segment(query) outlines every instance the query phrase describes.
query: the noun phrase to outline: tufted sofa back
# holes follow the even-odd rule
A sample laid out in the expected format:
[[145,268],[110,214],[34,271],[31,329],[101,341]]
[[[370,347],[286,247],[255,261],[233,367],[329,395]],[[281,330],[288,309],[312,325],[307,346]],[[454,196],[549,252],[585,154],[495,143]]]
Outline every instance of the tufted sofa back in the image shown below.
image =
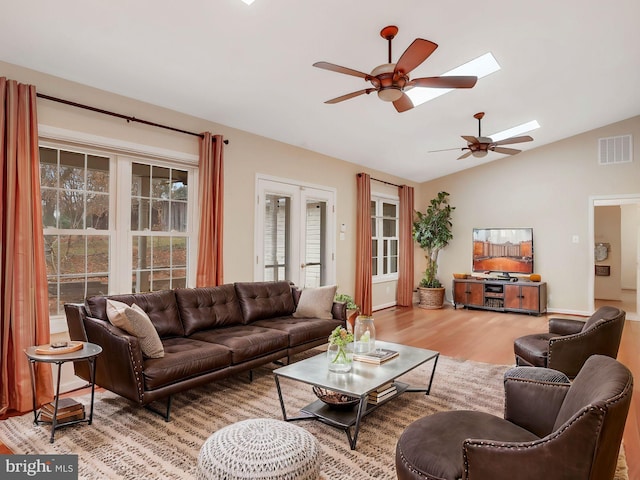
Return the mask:
[[176,289],[175,293],[182,322],[187,336],[201,330],[225,326],[235,325],[244,323],[239,301],[233,284],[226,284],[221,286],[209,287]]
[[267,318],[272,318],[291,315],[295,311],[295,307],[293,298],[291,285],[285,281],[279,282],[246,282],[234,283],[245,324]]
[[106,310],[106,300],[110,299],[131,305],[135,303],[146,312],[158,333],[161,338],[184,336],[184,329],[179,314],[174,291],[168,290],[154,292],[134,294],[128,294],[90,297],[85,300],[85,304],[90,316],[101,320],[108,321]]

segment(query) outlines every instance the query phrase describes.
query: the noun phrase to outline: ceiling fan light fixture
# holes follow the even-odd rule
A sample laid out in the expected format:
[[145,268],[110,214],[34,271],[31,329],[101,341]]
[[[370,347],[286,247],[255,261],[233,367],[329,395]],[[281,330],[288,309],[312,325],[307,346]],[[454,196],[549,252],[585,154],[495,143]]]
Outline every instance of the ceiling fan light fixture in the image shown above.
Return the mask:
[[380,99],[387,102],[394,102],[398,100],[402,97],[403,93],[399,88],[395,87],[388,87],[386,88],[382,88],[377,92]]
[[487,150],[474,150],[476,151],[472,151],[472,155],[477,158],[481,158],[486,156],[488,152]]

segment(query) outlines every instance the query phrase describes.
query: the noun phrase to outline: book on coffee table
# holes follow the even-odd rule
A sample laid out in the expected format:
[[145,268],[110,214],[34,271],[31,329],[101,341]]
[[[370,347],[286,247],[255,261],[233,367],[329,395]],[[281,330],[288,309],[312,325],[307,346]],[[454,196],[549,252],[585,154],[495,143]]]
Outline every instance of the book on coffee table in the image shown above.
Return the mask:
[[358,361],[375,364],[380,364],[389,360],[399,355],[399,352],[394,350],[388,349],[379,348],[371,352],[360,354],[354,354],[353,359]]

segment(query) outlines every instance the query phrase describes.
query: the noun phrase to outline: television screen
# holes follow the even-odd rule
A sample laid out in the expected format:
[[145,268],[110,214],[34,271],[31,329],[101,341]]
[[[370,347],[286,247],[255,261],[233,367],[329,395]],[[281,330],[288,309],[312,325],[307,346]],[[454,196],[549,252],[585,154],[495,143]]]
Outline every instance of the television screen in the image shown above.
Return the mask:
[[473,272],[497,272],[527,274],[533,273],[533,228],[473,228]]

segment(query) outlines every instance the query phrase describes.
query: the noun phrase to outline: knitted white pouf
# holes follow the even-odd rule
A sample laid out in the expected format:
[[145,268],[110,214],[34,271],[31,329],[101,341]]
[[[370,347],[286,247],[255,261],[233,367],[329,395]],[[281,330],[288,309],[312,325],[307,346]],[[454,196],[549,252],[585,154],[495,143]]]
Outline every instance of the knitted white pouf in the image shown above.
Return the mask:
[[320,475],[321,453],[319,443],[313,435],[301,427],[282,421],[270,419],[251,419],[238,422],[216,431],[203,444],[198,457],[196,479],[201,480],[244,480],[248,479],[291,480],[317,480]]

